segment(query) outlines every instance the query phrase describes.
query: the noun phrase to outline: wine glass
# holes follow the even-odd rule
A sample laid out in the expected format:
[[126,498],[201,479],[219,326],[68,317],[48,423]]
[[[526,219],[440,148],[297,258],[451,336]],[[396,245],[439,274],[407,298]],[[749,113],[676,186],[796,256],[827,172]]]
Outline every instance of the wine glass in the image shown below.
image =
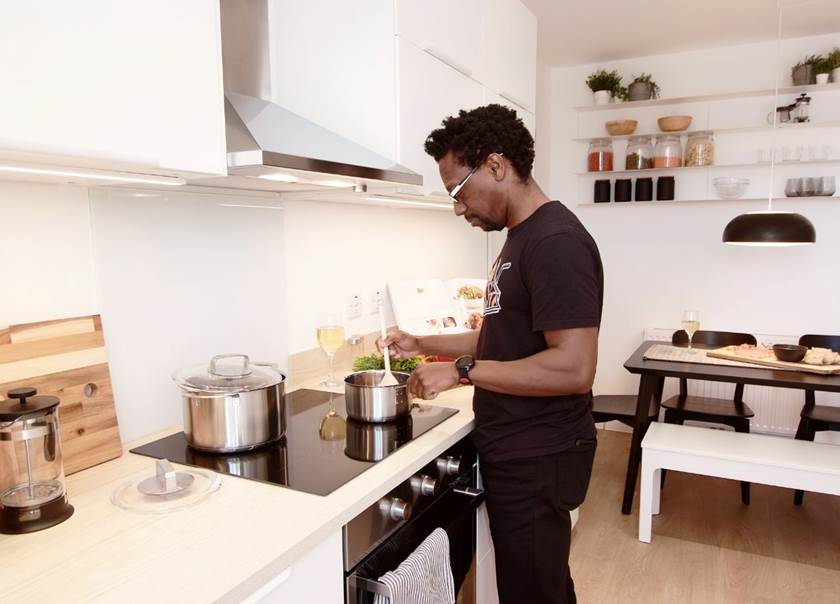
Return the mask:
[[343,346],[345,338],[345,330],[343,324],[342,317],[338,314],[331,313],[319,315],[317,326],[317,337],[319,345],[328,357],[329,372],[325,379],[321,382],[321,386],[332,387],[338,386],[338,382],[335,380],[333,367],[334,357],[337,351]]
[[700,324],[699,311],[693,310],[687,310],[683,312],[682,323],[682,327],[688,336],[688,349],[692,350],[692,341],[694,333],[699,330]]

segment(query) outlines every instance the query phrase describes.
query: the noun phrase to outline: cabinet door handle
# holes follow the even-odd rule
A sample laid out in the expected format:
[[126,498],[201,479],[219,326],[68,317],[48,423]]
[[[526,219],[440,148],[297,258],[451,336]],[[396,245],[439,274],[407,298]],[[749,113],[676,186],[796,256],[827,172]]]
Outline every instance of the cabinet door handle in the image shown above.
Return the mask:
[[458,62],[435,47],[431,46],[427,46],[424,50],[429,54],[459,72],[468,77],[472,77],[472,70]]
[[531,112],[531,109],[529,105],[511,94],[505,91],[499,92],[499,96],[511,102],[529,112]]

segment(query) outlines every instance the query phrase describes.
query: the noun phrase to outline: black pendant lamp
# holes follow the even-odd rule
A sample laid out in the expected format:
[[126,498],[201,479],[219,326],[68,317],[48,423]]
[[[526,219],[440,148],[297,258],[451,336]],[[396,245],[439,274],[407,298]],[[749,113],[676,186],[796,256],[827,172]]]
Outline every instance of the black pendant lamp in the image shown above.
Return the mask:
[[789,246],[813,244],[816,240],[816,232],[814,226],[809,219],[799,213],[767,210],[742,214],[731,220],[725,227],[722,240],[726,244],[749,246]]

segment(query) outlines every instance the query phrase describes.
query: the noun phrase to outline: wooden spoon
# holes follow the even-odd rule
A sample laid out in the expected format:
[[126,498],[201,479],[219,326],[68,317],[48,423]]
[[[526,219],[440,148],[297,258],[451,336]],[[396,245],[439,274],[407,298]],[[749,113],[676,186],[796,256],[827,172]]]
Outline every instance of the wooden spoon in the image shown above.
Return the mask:
[[[387,346],[383,346],[383,356],[385,368],[383,377],[378,386],[394,386],[400,384],[391,371],[389,350]],[[379,314],[381,337],[383,341],[387,338],[384,315],[383,306],[381,303],[379,306]]]

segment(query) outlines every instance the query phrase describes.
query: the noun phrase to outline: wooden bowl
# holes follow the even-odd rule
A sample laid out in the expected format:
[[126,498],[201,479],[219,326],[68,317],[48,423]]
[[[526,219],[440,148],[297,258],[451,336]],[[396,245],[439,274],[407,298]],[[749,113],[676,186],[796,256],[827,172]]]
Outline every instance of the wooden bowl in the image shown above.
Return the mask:
[[799,362],[804,358],[808,348],[804,346],[800,345],[777,344],[772,346],[774,354],[779,361],[790,362]]
[[663,132],[678,132],[686,130],[690,125],[692,120],[692,116],[666,116],[658,119],[658,125]]
[[629,135],[635,132],[638,122],[635,120],[612,120],[605,123],[606,130],[610,136],[616,136]]

